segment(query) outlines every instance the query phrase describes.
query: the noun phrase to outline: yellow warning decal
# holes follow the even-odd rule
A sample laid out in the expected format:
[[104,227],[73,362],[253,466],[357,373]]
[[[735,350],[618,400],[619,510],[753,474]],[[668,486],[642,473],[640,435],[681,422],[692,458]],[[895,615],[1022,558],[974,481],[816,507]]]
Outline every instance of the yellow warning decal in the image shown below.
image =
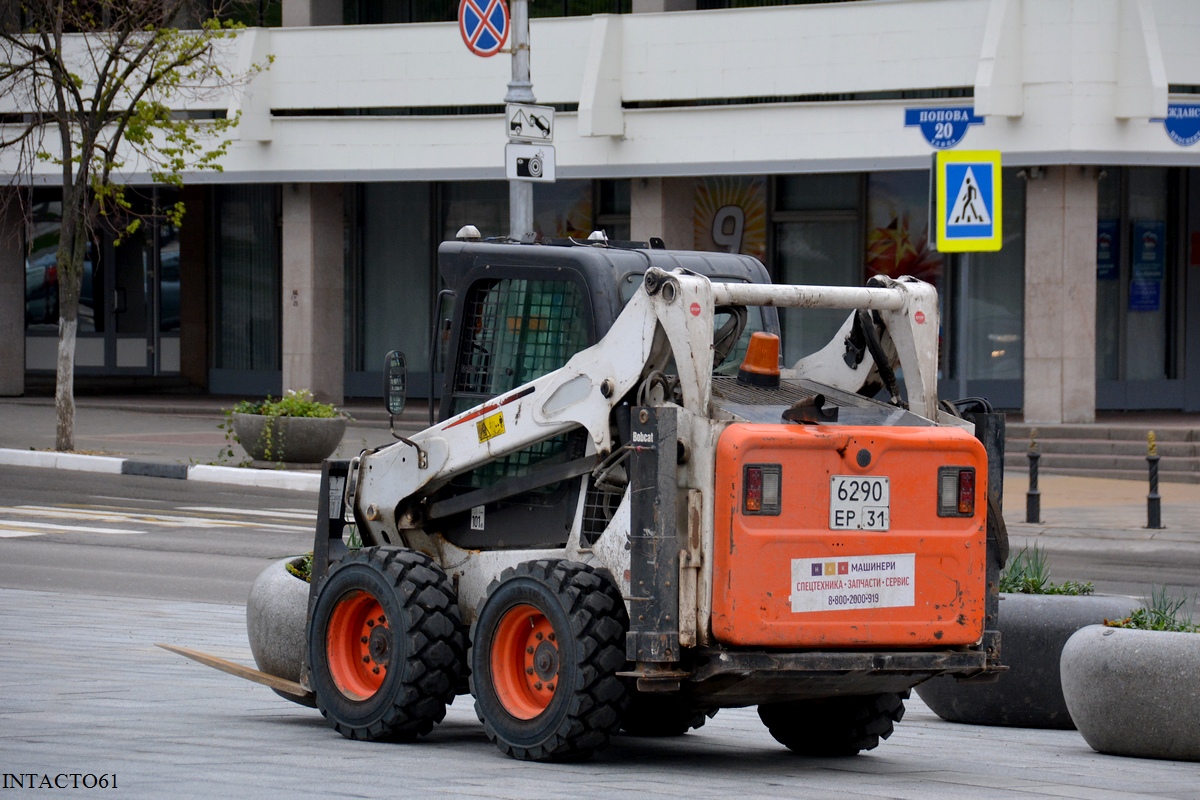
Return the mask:
[[479,443],[483,443],[505,433],[503,412],[498,412],[489,416],[486,416],[476,422]]

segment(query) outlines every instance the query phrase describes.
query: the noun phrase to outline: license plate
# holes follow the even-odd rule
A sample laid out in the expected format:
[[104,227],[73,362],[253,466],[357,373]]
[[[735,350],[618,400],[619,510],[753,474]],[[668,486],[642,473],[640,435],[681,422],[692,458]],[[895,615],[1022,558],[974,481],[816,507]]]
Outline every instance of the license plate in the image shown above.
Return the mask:
[[834,530],[869,530],[888,531],[890,523],[890,500],[889,479],[885,477],[835,476],[831,477],[829,529]]

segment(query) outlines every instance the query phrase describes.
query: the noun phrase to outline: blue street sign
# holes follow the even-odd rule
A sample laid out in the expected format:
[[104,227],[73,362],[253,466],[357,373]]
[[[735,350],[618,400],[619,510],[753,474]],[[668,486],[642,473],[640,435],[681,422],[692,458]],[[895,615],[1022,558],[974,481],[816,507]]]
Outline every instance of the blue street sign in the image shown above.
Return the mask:
[[1186,104],[1170,103],[1168,107],[1168,113],[1166,118],[1152,121],[1162,121],[1168,135],[1172,141],[1181,146],[1191,146],[1200,140],[1200,104]]
[[508,10],[504,0],[460,0],[458,19],[461,34],[465,44],[471,52],[482,57],[489,57],[500,51],[507,39],[510,27]]
[[985,119],[975,115],[973,106],[957,107],[911,108],[905,110],[905,127],[918,126],[927,142],[936,149],[952,148],[961,141],[970,125],[984,124]]

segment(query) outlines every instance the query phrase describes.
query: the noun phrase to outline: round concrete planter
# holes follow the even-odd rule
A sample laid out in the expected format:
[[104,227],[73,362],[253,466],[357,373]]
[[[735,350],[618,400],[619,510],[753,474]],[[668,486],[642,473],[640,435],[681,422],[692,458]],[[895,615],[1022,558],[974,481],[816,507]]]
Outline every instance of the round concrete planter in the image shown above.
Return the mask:
[[[290,574],[286,568],[287,563],[302,561],[298,558],[281,560],[273,563],[259,575],[252,587],[247,603],[247,632],[255,662],[260,671],[299,683],[307,652],[307,612],[310,584]],[[277,692],[281,697],[305,705],[309,704],[292,695]]]
[[1061,655],[1062,688],[1071,715],[1086,742],[1098,752],[1125,756],[1200,761],[1200,693],[1195,686],[1200,676],[1200,634],[1118,629],[1098,625],[1082,628],[1069,639]]
[[341,443],[346,427],[346,418],[342,416],[329,418],[274,416],[233,413],[234,430],[243,449],[256,461],[281,462],[301,464],[319,464],[331,455]]
[[1082,596],[1001,594],[998,627],[1001,633],[1001,661],[1010,668],[995,683],[979,684],[961,683],[948,676],[935,678],[917,687],[918,696],[937,714],[947,721],[986,725],[1070,729],[1074,727],[1060,684],[1059,657],[1064,645],[1075,631],[1085,626],[1127,616],[1140,603],[1130,598],[1105,595]]

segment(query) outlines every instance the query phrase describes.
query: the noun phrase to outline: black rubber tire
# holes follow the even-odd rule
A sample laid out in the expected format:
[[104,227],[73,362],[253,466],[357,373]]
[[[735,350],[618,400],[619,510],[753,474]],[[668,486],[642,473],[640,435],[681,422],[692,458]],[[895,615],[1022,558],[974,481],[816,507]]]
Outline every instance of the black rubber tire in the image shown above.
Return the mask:
[[[403,548],[382,547],[359,550],[334,567],[322,582],[310,622],[308,642],[312,684],[318,708],[335,730],[350,739],[409,741],[426,734],[445,717],[446,706],[452,702],[466,664],[466,634],[454,591],[445,573],[427,555]],[[363,597],[363,592],[376,600],[387,624],[381,628],[371,619],[372,647],[377,638],[381,644],[382,683],[370,695],[354,696],[340,688],[331,670],[330,625],[336,609]],[[376,638],[375,630],[385,631]]]
[[703,726],[709,718],[715,716],[717,709],[696,708],[685,698],[675,695],[659,695],[631,691],[629,705],[622,718],[622,729],[627,733],[634,736],[657,737],[679,736]]
[[[472,630],[471,691],[475,699],[475,709],[489,739],[505,754],[523,761],[579,761],[606,747],[617,729],[628,698],[625,685],[616,673],[626,665],[624,645],[629,622],[623,600],[611,579],[586,564],[550,559],[524,563],[505,570],[489,587]],[[493,669],[493,654],[504,619],[531,605],[554,630],[556,646],[556,687],[544,708],[526,720],[513,715],[501,699]],[[501,653],[508,642],[499,642]]]
[[777,741],[800,755],[823,757],[846,757],[877,747],[882,739],[887,739],[904,715],[904,701],[911,694],[907,690],[902,693],[888,693],[865,696],[843,696],[801,701],[794,701],[759,705],[758,710],[760,718]]

